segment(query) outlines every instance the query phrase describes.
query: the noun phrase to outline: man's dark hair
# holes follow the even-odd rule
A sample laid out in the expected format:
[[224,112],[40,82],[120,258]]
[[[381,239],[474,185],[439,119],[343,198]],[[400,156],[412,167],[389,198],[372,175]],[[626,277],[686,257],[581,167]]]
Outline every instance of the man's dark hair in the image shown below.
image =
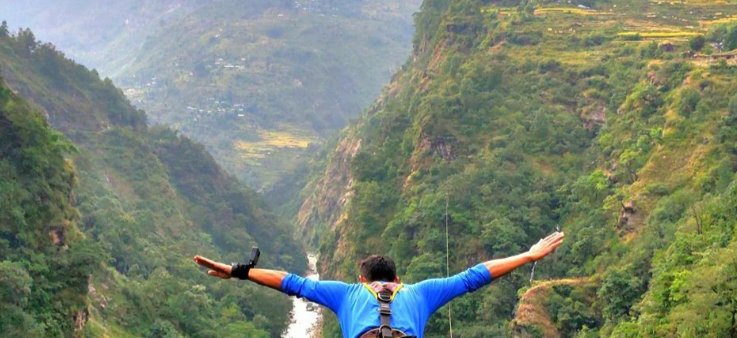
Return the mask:
[[385,256],[377,255],[372,255],[361,261],[359,267],[361,275],[370,282],[378,281],[393,282],[396,278],[396,267],[394,262],[392,259]]

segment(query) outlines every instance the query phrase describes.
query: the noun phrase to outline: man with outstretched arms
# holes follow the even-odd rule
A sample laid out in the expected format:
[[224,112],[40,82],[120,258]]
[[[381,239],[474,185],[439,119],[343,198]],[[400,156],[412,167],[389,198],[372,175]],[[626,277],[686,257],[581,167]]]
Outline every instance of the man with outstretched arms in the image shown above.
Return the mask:
[[253,264],[247,265],[240,264],[228,265],[212,261],[199,255],[194,257],[195,262],[209,269],[208,274],[225,279],[234,277],[250,280],[258,284],[272,288],[292,296],[302,297],[326,307],[335,312],[339,320],[344,338],[423,337],[425,324],[434,312],[453,299],[466,293],[474,291],[524,265],[541,259],[550,253],[562,243],[564,236],[563,232],[556,232],[541,240],[527,252],[507,258],[491,260],[477,265],[449,278],[430,279],[414,284],[401,284],[397,276],[394,262],[385,256],[371,256],[361,261],[359,283],[351,284],[335,281],[319,281],[311,280],[286,272],[254,268]]

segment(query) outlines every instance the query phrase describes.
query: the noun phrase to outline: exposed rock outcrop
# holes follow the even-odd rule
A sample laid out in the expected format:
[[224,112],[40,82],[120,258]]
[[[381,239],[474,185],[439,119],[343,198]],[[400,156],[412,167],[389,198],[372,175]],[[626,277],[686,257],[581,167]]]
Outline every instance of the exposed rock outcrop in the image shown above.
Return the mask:
[[72,319],[74,323],[74,326],[75,336],[78,336],[85,327],[89,319],[89,312],[87,308],[84,309],[76,312],[72,315]]
[[349,135],[340,141],[329,163],[324,175],[316,184],[313,193],[307,197],[301,206],[298,215],[298,223],[301,234],[309,244],[317,244],[317,234],[325,228],[334,229],[342,213],[344,207],[351,197],[350,190],[353,184],[350,162],[361,148],[361,140],[354,136]]
[[515,318],[511,324],[512,337],[517,338],[530,338],[540,333],[547,338],[556,338],[562,336],[552,320],[545,306],[545,302],[552,292],[554,292],[554,287],[559,286],[584,287],[590,285],[591,281],[587,278],[578,278],[576,279],[566,279],[547,281],[537,284],[528,289],[522,296],[520,300],[515,314]]

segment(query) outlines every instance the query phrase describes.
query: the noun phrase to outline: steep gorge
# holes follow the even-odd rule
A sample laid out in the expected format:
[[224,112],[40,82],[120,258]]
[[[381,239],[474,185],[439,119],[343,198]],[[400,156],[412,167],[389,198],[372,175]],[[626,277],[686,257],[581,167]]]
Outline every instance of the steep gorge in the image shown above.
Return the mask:
[[412,14],[418,7],[421,0],[349,0],[343,1],[321,0],[296,1],[248,0],[221,0],[203,1],[181,0],[153,1],[123,0],[108,4],[85,0],[33,0],[18,6],[16,1],[0,0],[0,20],[7,20],[12,27],[30,27],[43,39],[52,42],[73,59],[113,79],[135,105],[146,110],[151,124],[164,124],[205,145],[223,167],[255,189],[268,188],[299,163],[331,134],[343,127],[377,96],[381,87],[409,53],[412,30]]

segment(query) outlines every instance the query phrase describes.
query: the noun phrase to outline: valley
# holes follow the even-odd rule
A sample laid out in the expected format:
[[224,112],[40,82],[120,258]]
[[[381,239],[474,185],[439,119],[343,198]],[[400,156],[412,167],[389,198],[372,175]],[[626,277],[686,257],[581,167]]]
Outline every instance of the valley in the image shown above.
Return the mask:
[[[329,137],[362,112],[380,92],[381,87],[406,59],[410,49],[412,32],[412,14],[419,8],[420,0],[347,1],[339,3],[326,0],[305,1],[223,0],[200,3],[189,1],[169,1],[149,4],[126,0],[110,7],[83,2],[34,0],[27,9],[10,1],[0,1],[0,11],[6,14],[11,27],[31,27],[41,37],[57,43],[60,49],[82,64],[95,68],[122,88],[133,104],[147,112],[150,124],[165,124],[204,144],[226,170],[257,190],[267,189],[287,173],[295,169]],[[56,26],[54,16],[60,11],[77,23]],[[99,31],[106,39],[94,35]]]
[[[206,145],[208,149],[230,172],[257,189],[268,188],[282,176],[293,169],[331,134],[345,126],[350,118],[355,117],[377,96],[382,85],[406,58],[411,38],[411,14],[416,4],[410,1],[402,1],[397,8],[385,9],[381,2],[360,4],[353,10],[296,3],[288,6],[274,7],[256,3],[249,7],[223,4],[202,9],[183,20],[164,27],[144,45],[134,65],[116,77],[116,81],[125,89],[128,97],[152,115],[152,122],[171,125]],[[300,141],[284,143],[273,138],[272,134],[277,134]],[[186,37],[184,33],[196,32],[197,38]]]
[[[0,30],[0,69],[2,73],[2,164],[7,172],[0,179],[0,207],[4,214],[0,229],[0,261],[3,271],[0,290],[20,290],[0,299],[0,336],[51,337],[111,337],[190,336],[209,337],[214,329],[223,327],[221,336],[279,337],[285,327],[291,302],[277,292],[254,294],[254,285],[215,283],[190,260],[196,254],[238,261],[249,246],[259,245],[264,253],[263,265],[302,272],[308,267],[303,248],[289,233],[291,227],[275,216],[259,195],[223,170],[201,145],[165,127],[148,127],[145,113],[133,107],[112,82],[60,55],[52,45],[38,42],[29,29],[11,35],[4,25]],[[266,301],[272,306],[266,308],[259,306]]]
[[[637,1],[629,0],[498,0],[352,1],[216,1],[195,4],[183,1],[125,8],[146,23],[136,30],[119,29],[115,39],[132,51],[92,72],[61,55],[52,44],[39,42],[31,30],[0,29],[0,212],[0,311],[0,333],[36,337],[294,337],[310,332],[323,337],[341,337],[337,319],[326,310],[251,284],[209,278],[190,261],[194,253],[228,261],[242,261],[245,248],[258,244],[265,252],[261,266],[311,274],[324,280],[354,281],[357,261],[373,253],[393,256],[402,281],[410,284],[463,271],[480,262],[516,255],[559,227],[567,235],[564,244],[531,271],[527,266],[439,309],[425,327],[425,337],[447,337],[452,313],[453,336],[468,338],[729,337],[736,331],[737,142],[737,2],[722,0]],[[31,15],[15,7],[13,16]]]

